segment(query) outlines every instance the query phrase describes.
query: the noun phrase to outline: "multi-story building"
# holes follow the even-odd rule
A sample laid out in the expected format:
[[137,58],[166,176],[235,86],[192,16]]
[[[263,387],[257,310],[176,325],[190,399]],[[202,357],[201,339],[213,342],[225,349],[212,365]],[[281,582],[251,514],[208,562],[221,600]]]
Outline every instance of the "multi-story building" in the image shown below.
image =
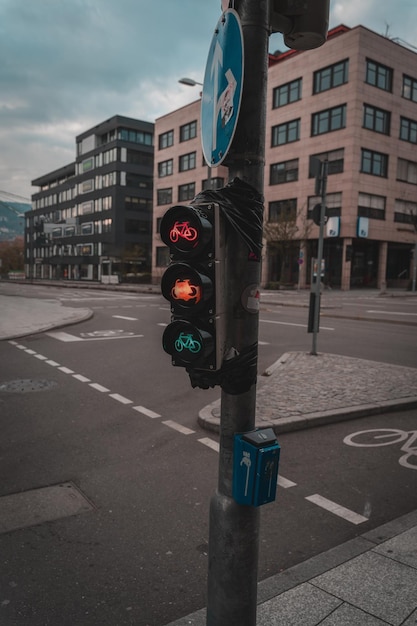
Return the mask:
[[40,188],[32,197],[32,210],[26,214],[25,250],[26,275],[35,278],[96,280],[104,282],[117,282],[120,277],[124,280],[144,279],[151,271],[151,241],[153,178],[153,146],[154,124],[117,115],[76,137],[76,157],[75,162],[33,180],[32,184]]
[[[354,287],[406,286],[411,278],[412,253],[417,236],[417,54],[407,47],[360,26],[351,29],[341,26],[330,31],[327,43],[322,48],[301,52],[291,50],[270,55],[268,77],[265,185],[265,240],[263,264],[263,284],[286,283],[305,285],[310,282],[312,261],[317,255],[319,229],[313,219],[315,206],[320,202],[309,160],[313,156],[327,163],[326,223],[324,244],[325,282],[343,289]],[[181,139],[181,129],[192,123],[197,130],[199,123],[199,101],[156,120],[155,133],[159,141],[155,151],[155,189],[153,257],[153,281],[158,280],[167,261],[167,255],[158,236],[158,221],[170,203],[189,201],[208,176],[200,158],[199,140],[186,145]],[[227,169],[222,167],[222,174],[212,173],[219,182],[227,181]],[[186,184],[189,194],[179,193]],[[182,166],[188,157],[186,176]],[[170,135],[169,149],[164,138]],[[192,162],[186,152],[195,155]]]

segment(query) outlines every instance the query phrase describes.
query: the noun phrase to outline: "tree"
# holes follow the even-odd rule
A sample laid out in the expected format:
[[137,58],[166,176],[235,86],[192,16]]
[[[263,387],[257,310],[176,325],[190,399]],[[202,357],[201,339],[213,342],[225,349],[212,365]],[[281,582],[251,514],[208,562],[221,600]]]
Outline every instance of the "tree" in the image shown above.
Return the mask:
[[294,255],[298,256],[301,241],[307,239],[311,226],[307,221],[305,206],[297,210],[289,200],[284,203],[279,203],[278,210],[272,215],[270,215],[271,220],[264,223],[264,234],[269,250],[275,252],[279,259],[280,265],[280,270],[277,279],[282,282],[289,282],[290,278],[290,268]]
[[11,241],[0,242],[0,256],[1,262],[0,273],[6,276],[9,271],[24,271],[24,245],[23,238],[17,238]]

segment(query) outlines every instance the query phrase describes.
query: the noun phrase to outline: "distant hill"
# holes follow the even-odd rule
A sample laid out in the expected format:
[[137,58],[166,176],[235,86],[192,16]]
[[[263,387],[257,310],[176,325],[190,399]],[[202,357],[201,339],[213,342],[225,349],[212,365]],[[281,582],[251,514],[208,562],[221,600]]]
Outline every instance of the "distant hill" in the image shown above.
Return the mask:
[[2,200],[0,198],[0,241],[12,241],[18,236],[22,237],[24,234],[25,221],[23,216],[26,211],[31,210],[31,204],[27,203],[13,202]]

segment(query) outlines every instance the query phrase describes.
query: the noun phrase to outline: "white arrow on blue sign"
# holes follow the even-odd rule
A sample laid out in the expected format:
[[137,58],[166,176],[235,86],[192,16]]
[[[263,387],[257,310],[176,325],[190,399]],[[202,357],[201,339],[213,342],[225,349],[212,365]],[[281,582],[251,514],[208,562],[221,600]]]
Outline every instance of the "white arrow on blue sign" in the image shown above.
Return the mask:
[[220,165],[226,156],[232,142],[239,114],[243,87],[244,65],[243,35],[238,13],[233,9],[228,9],[222,15],[217,24],[210,47],[205,71],[201,109],[201,136],[203,153],[207,164],[212,167]]

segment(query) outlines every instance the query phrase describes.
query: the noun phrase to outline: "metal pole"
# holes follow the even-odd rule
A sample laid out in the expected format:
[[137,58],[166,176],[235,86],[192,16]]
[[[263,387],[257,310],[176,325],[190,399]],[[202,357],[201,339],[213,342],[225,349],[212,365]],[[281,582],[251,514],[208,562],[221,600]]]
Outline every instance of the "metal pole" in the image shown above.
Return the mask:
[[413,268],[412,287],[412,291],[415,292],[416,290],[417,267],[417,241],[414,248],[413,259]]
[[[256,388],[256,384],[243,394],[231,395],[222,390],[218,489],[211,499],[210,510],[209,554],[207,621],[207,626],[256,626],[258,556],[259,546],[259,511],[256,507],[238,505],[232,497],[233,461],[233,439],[235,433],[253,430],[255,425]],[[241,20],[244,40],[245,70],[244,85],[239,120],[230,153],[227,158],[230,179],[237,177],[250,184],[262,194],[265,152],[266,101],[269,25],[269,0],[240,0],[237,9]],[[225,295],[227,316],[226,331],[228,343],[239,351],[258,341],[258,314],[246,310],[242,304],[242,294],[249,285],[260,285],[260,262],[248,261],[248,249],[236,232],[228,234],[225,284],[227,288]]]
[[327,176],[328,172],[328,162],[324,160],[321,164],[321,203],[319,235],[317,262],[317,271],[315,295],[314,310],[314,318],[313,337],[311,355],[317,356],[317,334],[319,331],[320,305],[321,277],[321,268],[323,256],[324,238],[325,213],[326,209]]

